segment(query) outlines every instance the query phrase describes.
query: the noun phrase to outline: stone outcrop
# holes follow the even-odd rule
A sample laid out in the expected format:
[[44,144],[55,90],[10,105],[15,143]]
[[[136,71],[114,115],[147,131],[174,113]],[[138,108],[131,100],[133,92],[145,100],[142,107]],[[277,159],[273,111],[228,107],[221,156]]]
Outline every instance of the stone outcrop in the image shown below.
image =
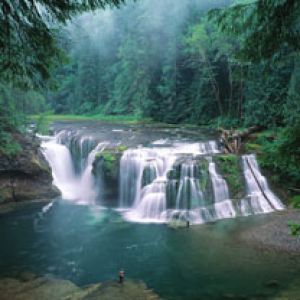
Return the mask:
[[159,300],[159,298],[153,291],[149,290],[143,282],[138,281],[127,280],[122,284],[115,282],[109,282],[94,284],[81,288],[77,286],[70,281],[51,277],[37,277],[33,274],[29,274],[24,278],[19,279],[7,278],[0,279],[0,300],[55,300],[53,299],[62,300],[120,300]]
[[0,204],[12,202],[19,202],[35,200],[49,200],[59,195],[61,193],[52,184],[53,179],[50,168],[43,156],[37,140],[33,141],[31,137],[23,136],[20,134],[16,134],[15,138],[21,146],[22,150],[18,155],[11,157],[3,155],[0,156]]
[[100,196],[101,200],[105,202],[110,203],[119,197],[119,192],[118,187],[120,183],[119,182],[120,178],[119,177],[120,163],[123,152],[127,149],[126,147],[121,145],[122,146],[112,147],[108,148],[103,151],[98,153],[93,164],[93,173],[98,183],[101,187],[101,191],[99,191]]

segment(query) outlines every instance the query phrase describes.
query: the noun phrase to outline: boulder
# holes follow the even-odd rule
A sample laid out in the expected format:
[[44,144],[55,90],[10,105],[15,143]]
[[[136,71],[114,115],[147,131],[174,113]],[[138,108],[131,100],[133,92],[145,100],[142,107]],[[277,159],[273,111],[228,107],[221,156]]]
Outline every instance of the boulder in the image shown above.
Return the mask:
[[60,194],[59,190],[53,186],[52,182],[53,180],[50,168],[42,153],[38,142],[27,136],[23,136],[20,134],[15,134],[15,138],[23,149],[15,156],[0,155],[0,204],[12,202],[19,202],[35,200],[48,200],[52,199]]

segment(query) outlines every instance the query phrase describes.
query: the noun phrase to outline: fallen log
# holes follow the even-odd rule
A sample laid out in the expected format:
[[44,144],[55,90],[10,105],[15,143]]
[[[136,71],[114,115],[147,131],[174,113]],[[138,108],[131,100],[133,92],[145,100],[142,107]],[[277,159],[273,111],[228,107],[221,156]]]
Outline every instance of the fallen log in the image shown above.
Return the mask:
[[220,139],[221,144],[224,146],[225,152],[226,153],[239,153],[242,144],[242,140],[246,138],[248,136],[253,133],[261,130],[261,126],[253,126],[241,131],[235,130],[227,130],[223,128],[219,128],[218,130],[221,134]]

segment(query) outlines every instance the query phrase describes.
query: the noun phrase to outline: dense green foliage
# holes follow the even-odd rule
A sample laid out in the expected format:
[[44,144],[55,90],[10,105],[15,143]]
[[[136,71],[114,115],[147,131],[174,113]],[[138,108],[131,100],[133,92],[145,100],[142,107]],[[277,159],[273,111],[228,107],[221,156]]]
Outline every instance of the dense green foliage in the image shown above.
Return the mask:
[[[14,130],[24,125],[24,114],[31,113],[35,114],[51,109],[57,114],[90,114],[112,119],[116,116],[147,118],[162,122],[233,127],[259,125],[276,132],[273,139],[262,139],[256,143],[262,153],[260,157],[263,166],[277,173],[278,181],[293,187],[299,187],[299,148],[300,91],[299,18],[300,2],[296,0],[252,1],[217,0],[213,1],[187,0],[150,0],[130,1],[115,0],[61,1],[11,1],[3,0],[0,9],[1,32],[0,37],[0,49],[3,54],[0,59],[1,74],[0,109],[1,126],[0,133],[2,152],[10,153]],[[117,5],[119,9],[112,8],[89,13],[85,12],[108,4]],[[72,23],[66,21],[79,14]],[[14,87],[23,88],[22,92]]]
[[273,171],[270,177],[275,184],[283,184],[288,187],[293,191],[300,187],[300,146],[300,124],[299,122],[294,126],[290,126],[283,128],[281,128],[267,132],[258,136],[254,144],[250,144],[250,152],[258,152],[258,157],[260,164],[262,167]]
[[[70,49],[70,63],[57,71],[55,77],[60,82],[58,91],[48,93],[48,98],[57,113],[80,113],[98,112],[106,114],[132,114],[149,117],[155,120],[174,123],[185,122],[203,124],[219,122],[229,126],[260,124],[267,127],[285,125],[287,119],[297,119],[295,106],[291,112],[290,105],[299,105],[295,98],[298,92],[291,96],[294,74],[299,62],[299,56],[294,44],[290,47],[285,46],[285,56],[279,61],[277,47],[273,47],[273,56],[268,60],[263,60],[253,56],[253,61],[250,60],[252,50],[257,54],[256,43],[246,44],[257,30],[257,23],[249,26],[250,20],[245,19],[248,29],[243,36],[237,29],[237,36],[221,31],[214,19],[210,21],[205,16],[208,7],[199,5],[199,1],[166,1],[163,5],[156,1],[144,1],[128,5],[120,10],[114,10],[100,14],[83,16],[63,33],[70,38],[65,50]],[[243,21],[246,7],[251,10],[251,20],[255,12],[261,14],[259,4],[256,10],[252,5],[233,6],[234,19],[225,9],[227,14],[222,15],[222,22],[237,21],[237,9],[243,9],[238,22],[246,26]],[[249,51],[247,60],[238,59],[238,54],[244,46]],[[104,30],[92,30],[99,27]],[[275,4],[274,11],[279,8]],[[267,42],[262,40],[262,45]]]
[[[132,114],[141,117],[149,117],[156,121],[172,123],[188,123],[202,125],[212,124],[230,127],[259,125],[265,128],[277,128],[275,138],[271,140],[266,139],[259,142],[262,153],[260,157],[263,166],[277,174],[277,182],[296,187],[300,185],[299,178],[299,158],[298,121],[300,117],[300,95],[299,16],[299,2],[291,0],[277,1],[233,1],[239,3],[225,8],[211,10],[207,18],[207,11],[214,7],[195,0],[185,1],[168,1],[163,2],[145,0],[134,4],[130,3],[121,9],[93,15],[86,15],[76,20],[75,24],[68,27],[63,34],[69,38],[64,48],[70,54],[70,63],[57,70],[54,76],[59,83],[57,91],[47,93],[47,99],[56,113],[73,113],[78,114],[94,112],[112,115]],[[99,27],[103,29],[98,31],[92,30]]]
[[0,7],[0,50],[1,54],[0,61],[0,79],[19,85],[31,86],[44,85],[43,80],[49,78],[52,65],[56,65],[61,59],[61,50],[57,46],[57,40],[55,39],[58,23],[65,23],[77,14],[89,10],[93,10],[97,8],[104,8],[107,4],[116,5],[120,5],[124,0],[91,0],[83,1],[77,0],[73,1],[65,0],[58,0],[50,1],[46,0],[32,1],[2,0]]
[[243,42],[238,52],[239,57],[252,61],[260,62],[262,58],[267,59],[277,59],[285,55],[291,51],[300,51],[299,29],[300,2],[297,0],[242,0],[237,2],[235,6],[221,10],[218,9],[210,11],[209,15],[216,20],[222,31],[231,33],[233,31],[235,35],[242,36]]
[[0,59],[0,154],[15,155],[20,151],[20,147],[16,142],[14,136],[17,131],[24,130],[25,118],[25,114],[30,113],[38,113],[47,109],[45,98],[42,93],[36,89],[50,84],[45,80],[50,78],[54,68],[64,61],[66,62],[65,56],[60,46],[63,42],[59,38],[59,25],[65,23],[75,15],[88,10],[94,10],[97,8],[103,8],[108,5],[115,5],[119,6],[124,0],[102,0],[72,1],[64,0],[48,1],[44,0],[34,1],[16,1],[2,0],[0,6],[0,50],[1,54]]

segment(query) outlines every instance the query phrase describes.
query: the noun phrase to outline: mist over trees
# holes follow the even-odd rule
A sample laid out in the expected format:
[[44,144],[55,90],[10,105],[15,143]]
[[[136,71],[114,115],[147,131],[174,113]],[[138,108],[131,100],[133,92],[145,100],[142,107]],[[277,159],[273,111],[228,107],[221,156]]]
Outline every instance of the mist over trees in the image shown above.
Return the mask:
[[[28,114],[36,114],[50,110],[56,113],[122,115],[133,115],[139,118],[150,118],[155,121],[230,127],[258,125],[278,132],[276,139],[267,140],[265,165],[280,174],[295,185],[299,184],[300,142],[300,60],[299,56],[300,26],[300,2],[296,0],[238,0],[128,0],[50,1],[18,1],[16,6],[5,0],[0,9],[1,32],[0,37],[1,56],[0,61],[0,145],[13,145],[12,131],[22,129]],[[120,8],[107,7],[110,3]]]
[[174,123],[183,122],[206,124],[217,119],[229,125],[245,125],[258,124],[266,126],[283,125],[290,117],[290,112],[286,114],[287,109],[291,104],[289,95],[292,91],[292,83],[295,79],[298,60],[297,52],[287,46],[285,56],[281,61],[259,60],[239,59],[236,54],[242,47],[245,39],[242,35],[232,35],[229,30],[221,31],[216,21],[207,17],[207,10],[227,6],[233,1],[213,1],[145,0],[135,3],[130,1],[119,9],[113,9],[86,14],[76,19],[62,32],[64,47],[70,58],[70,63],[56,70],[55,77],[58,83],[58,91],[48,93],[47,97],[56,113],[80,113],[131,114],[143,117],[150,117],[155,120]]

